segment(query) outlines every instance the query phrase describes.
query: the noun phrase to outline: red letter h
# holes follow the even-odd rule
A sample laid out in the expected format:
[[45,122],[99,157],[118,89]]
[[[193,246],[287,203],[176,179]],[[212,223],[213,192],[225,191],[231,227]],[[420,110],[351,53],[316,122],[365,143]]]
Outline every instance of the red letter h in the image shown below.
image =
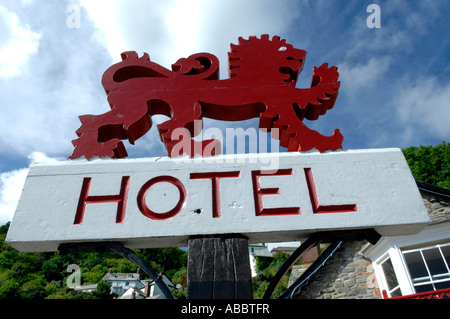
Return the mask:
[[122,223],[124,219],[129,186],[130,176],[123,176],[121,184],[120,193],[117,195],[113,195],[91,196],[88,195],[91,181],[91,177],[84,178],[79,200],[76,214],[74,224],[81,224],[83,220],[86,206],[87,204],[100,203],[118,203],[117,213],[116,218],[116,223]]

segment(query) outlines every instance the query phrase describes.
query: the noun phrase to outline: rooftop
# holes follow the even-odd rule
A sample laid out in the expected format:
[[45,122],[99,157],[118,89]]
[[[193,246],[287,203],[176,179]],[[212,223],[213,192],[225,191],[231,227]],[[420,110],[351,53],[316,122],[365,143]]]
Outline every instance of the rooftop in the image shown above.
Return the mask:
[[112,281],[117,280],[117,281],[124,280],[136,280],[136,281],[140,280],[140,274],[138,273],[112,273],[109,272],[101,279],[104,280]]

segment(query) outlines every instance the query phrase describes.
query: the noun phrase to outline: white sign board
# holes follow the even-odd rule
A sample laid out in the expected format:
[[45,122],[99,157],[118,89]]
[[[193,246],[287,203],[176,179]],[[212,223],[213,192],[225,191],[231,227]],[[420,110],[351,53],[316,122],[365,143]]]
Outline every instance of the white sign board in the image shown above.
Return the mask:
[[327,152],[227,155],[210,158],[176,158],[73,160],[64,162],[35,164],[31,166],[20,200],[6,239],[9,244],[20,251],[56,251],[61,243],[104,241],[117,241],[130,248],[186,246],[189,236],[219,234],[242,234],[248,236],[250,243],[302,240],[314,232],[336,230],[373,228],[382,235],[404,235],[419,232],[430,220],[401,149],[378,149]]

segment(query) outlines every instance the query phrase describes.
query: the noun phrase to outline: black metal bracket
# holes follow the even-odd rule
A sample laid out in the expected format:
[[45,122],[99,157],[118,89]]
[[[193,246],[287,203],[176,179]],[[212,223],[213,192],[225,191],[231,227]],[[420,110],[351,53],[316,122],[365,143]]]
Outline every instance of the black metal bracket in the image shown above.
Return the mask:
[[159,275],[140,257],[134,252],[130,249],[123,246],[122,244],[114,242],[86,242],[84,243],[70,243],[62,244],[57,248],[62,254],[73,253],[96,252],[104,252],[108,251],[113,252],[118,254],[137,265],[141,269],[149,276],[153,279],[155,283],[161,290],[164,295],[167,299],[175,299],[172,293]]
[[[313,234],[295,250],[281,267],[271,281],[262,299],[269,299],[282,278],[287,272],[297,261],[306,250],[323,242],[328,242],[333,243],[333,248],[336,243],[340,243],[346,240],[366,240],[375,245],[380,238],[382,236],[373,229],[362,229],[358,230],[335,231],[323,232],[319,232]],[[323,256],[323,252],[320,257],[327,260],[330,256]],[[285,296],[290,291],[288,290],[281,296]],[[309,269],[314,266],[314,264],[306,270],[308,272]],[[327,253],[327,255],[330,253],[330,249]]]
[[308,284],[320,267],[324,265],[329,258],[339,249],[343,242],[344,241],[338,241],[331,244],[325,250],[313,263],[310,267],[308,267],[304,273],[278,298],[281,299],[291,299],[301,291],[301,288]]

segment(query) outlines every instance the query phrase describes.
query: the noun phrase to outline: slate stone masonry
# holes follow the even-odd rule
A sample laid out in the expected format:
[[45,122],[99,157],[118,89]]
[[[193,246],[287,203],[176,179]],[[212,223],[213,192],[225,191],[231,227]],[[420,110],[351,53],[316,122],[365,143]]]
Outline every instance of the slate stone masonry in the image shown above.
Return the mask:
[[[362,256],[361,251],[368,245],[368,241],[348,241],[335,253],[314,278],[310,285],[303,288],[300,294],[295,297],[297,299],[381,299],[380,291],[377,285],[371,262]],[[293,271],[295,277],[295,268]]]
[[427,208],[428,212],[431,222],[430,224],[437,224],[442,222],[446,222],[450,220],[450,200],[446,200],[432,195],[426,194],[422,194],[425,206]]

